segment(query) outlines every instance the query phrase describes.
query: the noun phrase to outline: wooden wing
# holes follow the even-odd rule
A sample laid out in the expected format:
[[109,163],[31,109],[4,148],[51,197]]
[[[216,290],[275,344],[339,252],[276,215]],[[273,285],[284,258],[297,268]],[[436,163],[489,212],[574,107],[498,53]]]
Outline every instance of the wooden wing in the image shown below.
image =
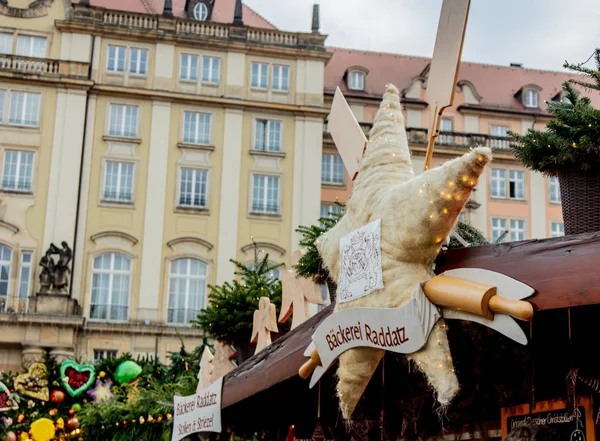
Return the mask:
[[268,331],[273,332],[278,332],[277,320],[276,309],[276,305],[269,303],[266,308],[264,320],[265,320],[265,327]]
[[253,320],[253,325],[251,337],[250,343],[255,344],[258,342],[258,336],[261,324],[260,315],[261,317],[260,310],[256,310],[254,311]]

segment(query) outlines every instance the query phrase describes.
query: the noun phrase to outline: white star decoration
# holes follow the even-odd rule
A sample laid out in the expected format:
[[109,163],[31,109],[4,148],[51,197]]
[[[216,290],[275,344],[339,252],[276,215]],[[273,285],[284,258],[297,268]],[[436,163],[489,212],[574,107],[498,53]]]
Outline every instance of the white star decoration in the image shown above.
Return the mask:
[[[458,216],[483,170],[484,165],[492,158],[489,148],[476,148],[467,154],[415,177],[413,170],[397,87],[389,85],[376,117],[367,148],[345,214],[338,224],[322,237],[317,245],[325,263],[335,281],[339,282],[340,240],[343,236],[381,218],[381,253],[384,288],[351,302],[336,304],[336,310],[357,307],[401,307],[407,302],[417,285],[433,276],[432,266],[443,242],[455,224]],[[426,375],[441,404],[447,404],[458,391],[458,382],[454,372],[443,320],[440,320],[435,326],[424,348],[409,356]],[[344,418],[351,416],[372,375],[384,354],[383,350],[368,348],[354,348],[340,355],[338,373],[339,381],[337,390]]]

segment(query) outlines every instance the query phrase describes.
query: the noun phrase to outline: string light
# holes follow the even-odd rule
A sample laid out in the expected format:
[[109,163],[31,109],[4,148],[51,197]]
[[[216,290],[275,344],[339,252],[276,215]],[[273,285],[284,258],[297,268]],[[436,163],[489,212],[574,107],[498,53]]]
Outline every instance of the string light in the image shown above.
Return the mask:
[[577,146],[577,145],[574,141],[572,144],[573,149],[574,148],[578,147]]

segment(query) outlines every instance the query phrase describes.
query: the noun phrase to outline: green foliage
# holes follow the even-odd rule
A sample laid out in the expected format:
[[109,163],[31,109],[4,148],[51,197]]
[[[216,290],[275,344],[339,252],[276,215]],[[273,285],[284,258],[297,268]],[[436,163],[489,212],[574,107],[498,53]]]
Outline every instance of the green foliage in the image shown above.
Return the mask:
[[[468,243],[472,246],[477,246],[489,244],[482,232],[477,229],[469,224],[464,222],[458,221],[455,231]],[[452,236],[448,248],[459,248],[463,246],[458,240],[453,237]]]
[[596,53],[596,69],[591,69],[578,65],[564,65],[571,69],[584,74],[591,78],[593,82],[589,83],[577,80],[572,80],[563,84],[565,95],[568,99],[561,102],[553,101],[547,103],[547,110],[554,118],[546,124],[546,131],[529,129],[525,135],[521,135],[511,132],[510,135],[516,144],[512,149],[517,159],[521,161],[525,166],[552,176],[562,173],[580,173],[594,175],[600,174],[600,110],[593,107],[588,97],[581,97],[578,91],[572,85],[577,84],[591,89],[600,91],[600,49]]
[[584,75],[590,78],[592,82],[588,82],[575,80],[570,80],[571,83],[579,85],[587,89],[595,90],[600,91],[600,49],[596,49],[593,54],[591,59],[593,56],[596,67],[595,69],[591,68],[588,68],[582,65],[586,63],[573,64],[565,62],[563,66],[564,67]]
[[[272,276],[272,271],[283,265],[270,265],[268,261],[269,255],[267,254],[260,260],[258,255],[259,251],[255,246],[254,259],[254,265],[246,266],[235,260],[230,260],[236,267],[236,274],[241,279],[219,285],[209,285],[209,306],[201,311],[197,319],[193,322],[194,326],[200,327],[211,337],[228,344],[245,344],[249,342],[251,336],[254,312],[258,307],[260,297],[267,297],[280,311],[282,298],[281,281]],[[288,332],[289,322],[278,327],[281,332]]]

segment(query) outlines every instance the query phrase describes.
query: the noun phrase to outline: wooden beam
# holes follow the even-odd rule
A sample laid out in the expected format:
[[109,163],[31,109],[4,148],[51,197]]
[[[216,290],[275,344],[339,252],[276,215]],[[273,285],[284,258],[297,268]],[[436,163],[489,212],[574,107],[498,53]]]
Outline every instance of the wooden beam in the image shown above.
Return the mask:
[[[482,268],[498,272],[514,278],[536,289],[536,294],[529,299],[537,311],[595,304],[600,304],[600,272],[596,269],[600,258],[600,233],[594,233],[550,239],[516,242],[450,250],[441,254],[436,263],[437,273],[456,268]],[[302,355],[310,342],[312,334],[321,321],[333,312],[333,304],[324,310],[276,341],[270,346],[241,365],[225,377],[223,392],[223,409],[296,376],[299,368],[307,359]]]

